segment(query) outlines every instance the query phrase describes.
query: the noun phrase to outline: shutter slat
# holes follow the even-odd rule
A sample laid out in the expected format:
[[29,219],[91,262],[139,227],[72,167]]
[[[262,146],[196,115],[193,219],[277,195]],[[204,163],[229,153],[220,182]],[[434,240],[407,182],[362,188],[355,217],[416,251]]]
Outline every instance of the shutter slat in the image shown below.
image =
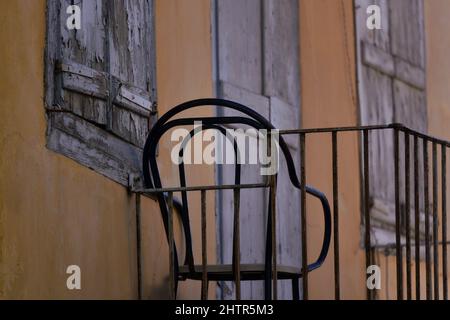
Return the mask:
[[109,94],[108,85],[108,78],[107,74],[74,62],[67,61],[58,65],[58,68],[62,78],[62,88],[84,94],[88,96],[95,97],[106,100]]
[[146,92],[139,88],[127,84],[123,84],[119,90],[114,102],[116,104],[128,109],[144,117],[148,117],[151,111],[153,111],[153,104],[150,100],[150,96],[148,92]]

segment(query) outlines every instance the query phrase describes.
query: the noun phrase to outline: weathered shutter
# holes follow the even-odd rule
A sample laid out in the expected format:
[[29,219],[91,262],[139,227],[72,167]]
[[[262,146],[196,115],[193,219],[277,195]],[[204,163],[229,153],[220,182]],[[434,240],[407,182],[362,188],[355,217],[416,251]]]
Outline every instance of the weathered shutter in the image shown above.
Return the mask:
[[[82,24],[79,30],[68,30],[65,25],[61,25],[61,55],[55,66],[59,90],[57,97],[59,107],[95,123],[103,126],[121,138],[142,148],[149,129],[149,119],[154,107],[154,75],[151,52],[153,50],[151,16],[151,0],[136,1],[128,0],[91,0],[81,2],[82,14]],[[66,7],[73,3],[69,0],[61,0],[61,21],[67,18]]]
[[[427,132],[427,113],[425,97],[425,58],[424,17],[423,4],[422,0],[397,0],[393,1],[381,0],[356,0],[356,12],[358,55],[359,94],[360,100],[360,116],[362,125],[385,124],[397,122],[423,132]],[[395,221],[394,207],[395,197],[393,178],[394,174],[394,160],[393,132],[389,131],[371,133],[369,138],[371,148],[369,156],[370,166],[370,191],[372,203],[372,216],[377,224],[384,229],[393,229]],[[369,5],[379,5],[381,9],[381,29],[369,30],[365,24],[369,16],[366,11]],[[380,241],[391,241],[391,236]],[[403,139],[399,147],[403,149]],[[404,197],[403,191],[400,197]]]
[[109,93],[108,89],[107,32],[106,18],[107,14],[105,2],[101,0],[86,1],[82,2],[81,30],[69,30],[64,22],[68,19],[66,8],[74,3],[70,0],[60,0],[60,33],[59,56],[55,66],[57,85],[56,90],[56,103],[62,109],[70,111],[77,115],[101,125],[107,125],[107,100]]
[[[80,1],[66,0],[48,0],[47,7],[46,86],[46,103],[49,119],[47,147],[57,152],[67,156],[124,185],[128,185],[131,177],[140,177],[142,149],[150,126],[156,116],[156,106],[153,27],[153,0],[84,0]],[[81,8],[81,28],[72,30],[66,27],[68,17],[67,8],[75,4]]]
[[114,91],[112,99],[111,122],[111,130],[120,137],[139,146],[143,146],[149,127],[149,116],[153,109],[154,83],[154,74],[151,56],[151,49],[153,51],[151,17],[151,0],[145,0],[138,1],[132,0],[112,0],[111,5],[111,18],[109,38],[110,50],[110,71],[115,80],[112,85]]

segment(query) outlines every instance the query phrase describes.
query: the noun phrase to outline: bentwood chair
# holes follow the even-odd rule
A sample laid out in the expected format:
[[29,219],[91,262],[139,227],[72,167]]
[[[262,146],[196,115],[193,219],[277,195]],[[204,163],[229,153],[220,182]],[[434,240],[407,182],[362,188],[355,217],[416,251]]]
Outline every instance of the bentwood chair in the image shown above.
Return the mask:
[[[202,125],[200,130],[216,130],[225,135],[225,125],[235,125],[249,126],[259,130],[263,129],[270,130],[275,129],[270,122],[253,110],[239,103],[221,99],[199,99],[183,103],[171,109],[156,122],[149,134],[143,151],[143,171],[145,187],[150,189],[155,188],[163,188],[157,162],[157,147],[161,137],[171,129],[180,126],[192,126],[196,122],[201,121]],[[175,296],[179,280],[202,280],[202,276],[206,274],[208,281],[232,281],[238,271],[241,281],[264,280],[265,299],[272,299],[272,228],[271,211],[272,206],[269,200],[265,250],[265,261],[261,264],[241,264],[237,267],[238,260],[234,258],[239,252],[233,252],[233,263],[229,265],[208,265],[204,274],[203,264],[195,264],[193,253],[187,192],[181,191],[181,202],[173,200],[174,207],[179,213],[184,235],[185,246],[186,250],[183,264],[179,265],[176,244],[173,251],[174,270]],[[307,271],[310,272],[318,268],[323,264],[328,252],[331,234],[331,215],[328,201],[323,193],[309,186],[302,186],[298,178],[292,156],[284,139],[280,135],[279,142],[281,153],[285,157],[289,177],[292,185],[299,189],[305,188],[306,193],[320,200],[323,209],[324,225],[324,233],[321,251],[316,261],[307,265]],[[219,108],[227,108],[242,113],[242,116],[235,116],[184,118],[178,115],[184,111],[203,106],[215,106]],[[298,266],[277,265],[275,269],[277,279],[292,280],[293,299],[299,299],[299,287],[298,283],[303,274],[302,268]],[[169,209],[167,193],[159,192],[157,197],[165,228],[167,238],[169,239],[168,222]],[[186,187],[186,182],[184,162],[180,161],[179,168],[180,187]],[[236,162],[235,167],[235,184],[239,185],[241,181],[241,166]],[[199,130],[192,130],[186,139],[191,139]],[[184,140],[180,152],[180,159],[182,159],[186,140]],[[233,231],[233,241],[239,239]],[[235,154],[237,153],[236,144],[234,144]]]

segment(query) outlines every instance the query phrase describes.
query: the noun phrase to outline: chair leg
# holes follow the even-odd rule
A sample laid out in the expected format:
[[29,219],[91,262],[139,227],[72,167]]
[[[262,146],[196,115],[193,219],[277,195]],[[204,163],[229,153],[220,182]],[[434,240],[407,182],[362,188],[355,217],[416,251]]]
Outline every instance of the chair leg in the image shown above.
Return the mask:
[[267,273],[264,282],[264,286],[265,300],[272,300],[272,283],[270,275],[270,272],[268,275]]
[[299,279],[297,278],[293,278],[292,281],[292,299],[295,300],[299,300]]
[[174,300],[178,300],[177,299],[178,286],[179,282],[177,277],[175,277],[174,284],[175,282],[174,296]]

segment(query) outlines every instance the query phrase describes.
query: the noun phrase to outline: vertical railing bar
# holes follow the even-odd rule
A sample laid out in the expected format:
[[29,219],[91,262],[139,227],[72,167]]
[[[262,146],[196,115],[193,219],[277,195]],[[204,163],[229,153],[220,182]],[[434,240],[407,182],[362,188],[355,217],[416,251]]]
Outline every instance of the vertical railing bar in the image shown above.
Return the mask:
[[[366,270],[371,264],[371,257],[370,253],[371,243],[371,239],[370,212],[370,208],[369,175],[369,131],[364,129],[363,134],[363,142],[364,146],[363,150],[364,154],[363,156],[364,160],[364,213],[365,235],[365,250]],[[371,290],[367,287],[367,299],[371,300],[372,296]]]
[[434,299],[439,301],[439,272],[438,249],[438,216],[437,218],[438,210],[438,179],[437,156],[437,145],[434,141],[432,145],[433,177],[433,237],[433,255],[434,287]]
[[137,262],[137,278],[138,296],[138,300],[142,300],[142,263],[141,240],[141,195],[138,193],[135,194],[136,218],[136,240]]
[[441,156],[441,165],[442,171],[441,176],[442,210],[442,261],[443,283],[443,299],[446,300],[448,299],[447,260],[447,210],[446,205],[447,207],[446,196],[446,172],[447,168],[446,161],[446,145],[442,143]]
[[416,296],[416,300],[420,300],[420,239],[420,200],[419,196],[420,192],[419,187],[419,157],[418,136],[414,134],[414,187],[415,225],[415,280]]
[[168,217],[169,251],[169,299],[175,300],[175,267],[174,262],[175,264],[174,253],[175,252],[174,245],[174,241],[173,218],[173,193],[169,191],[167,200],[168,202]]
[[[375,257],[376,253],[376,248],[373,246],[372,245],[370,251],[370,255],[371,263],[374,265],[380,265],[376,263],[378,262]],[[378,300],[377,294],[379,290],[371,290],[371,300]]]
[[207,258],[207,231],[206,208],[206,190],[201,190],[201,216],[202,250],[202,276],[201,299],[206,300],[208,296],[208,281]]
[[430,250],[429,227],[429,180],[428,182],[429,176],[429,171],[428,148],[428,140],[423,139],[423,147],[424,169],[424,200],[425,222],[425,252],[426,258],[425,256],[426,264],[426,296],[427,300],[432,299],[431,282],[431,263]]
[[336,131],[332,131],[332,154],[333,188],[333,222],[334,244],[334,269],[335,291],[335,300],[340,300],[340,280],[339,257],[339,209],[338,174],[338,166],[337,133]]
[[235,280],[236,296],[236,300],[241,300],[241,286],[240,263],[240,191],[237,187],[234,190],[234,220],[233,243],[233,263]]
[[407,287],[407,300],[411,300],[412,296],[411,279],[411,250],[410,227],[410,136],[408,132],[405,132],[405,168],[405,215],[406,219],[405,223],[406,235],[406,265]]
[[305,133],[300,133],[300,144],[301,178],[301,187],[302,185],[301,194],[301,228],[302,250],[302,275],[303,277],[302,282],[302,286],[303,300],[308,300],[308,280],[307,243],[307,227],[306,204],[306,162],[305,164],[306,158],[305,151],[306,147],[305,145],[306,141],[305,137]]
[[272,237],[272,273],[273,279],[272,277],[273,285],[272,283],[273,291],[273,300],[277,300],[278,296],[277,292],[278,286],[277,258],[276,233],[276,194],[277,182],[276,175],[271,175],[271,185],[270,189],[271,191],[270,195],[271,197],[271,225],[272,231],[271,229]]
[[[277,178],[276,174],[272,174],[269,179],[270,187],[270,195],[269,193],[270,201],[270,210],[271,216],[269,217],[271,222],[271,251],[272,255],[271,257],[272,271],[271,269],[272,277],[272,289],[273,287],[272,296],[272,300],[277,300],[278,294],[278,283],[277,260],[277,248],[276,225],[276,192]],[[273,158],[273,154],[278,152],[278,150],[271,149],[273,144],[272,142],[275,138],[272,131],[269,131],[268,136],[268,154]]]
[[400,178],[399,161],[400,163],[399,154],[399,130],[394,128],[394,155],[395,177],[395,218],[396,240],[396,269],[397,277],[396,281],[397,285],[397,300],[403,300],[403,274],[402,257],[401,234],[400,211],[400,186],[399,182]]

